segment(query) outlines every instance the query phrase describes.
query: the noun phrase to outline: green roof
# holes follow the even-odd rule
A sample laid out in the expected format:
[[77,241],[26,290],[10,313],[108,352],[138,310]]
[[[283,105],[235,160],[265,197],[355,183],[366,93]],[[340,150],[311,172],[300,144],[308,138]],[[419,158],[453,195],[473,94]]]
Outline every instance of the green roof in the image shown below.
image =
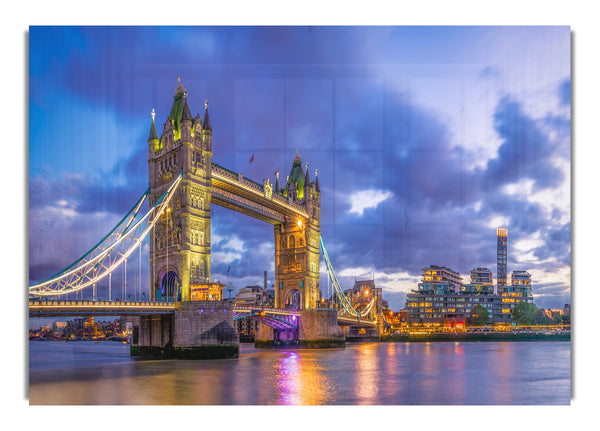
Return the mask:
[[287,197],[288,190],[290,183],[294,182],[297,192],[297,200],[304,200],[304,184],[305,176],[301,165],[301,161],[300,156],[296,155],[294,159],[294,163],[287,181],[286,186],[283,192],[283,196]]
[[183,112],[184,106],[184,102],[183,93],[177,93],[174,97],[174,101],[168,118],[170,119],[173,125],[174,131],[181,131],[181,120]]

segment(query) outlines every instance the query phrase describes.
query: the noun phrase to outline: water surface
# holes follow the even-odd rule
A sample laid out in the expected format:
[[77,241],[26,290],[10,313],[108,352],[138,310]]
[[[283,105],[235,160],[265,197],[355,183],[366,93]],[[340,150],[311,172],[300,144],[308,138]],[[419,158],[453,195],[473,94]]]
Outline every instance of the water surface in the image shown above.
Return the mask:
[[109,404],[278,405],[507,405],[570,404],[570,342],[532,342],[348,343],[344,349],[303,349],[291,350],[255,349],[253,345],[241,344],[239,359],[201,361],[132,359],[129,355],[129,345],[116,342],[53,342],[31,341],[29,345],[29,404]]

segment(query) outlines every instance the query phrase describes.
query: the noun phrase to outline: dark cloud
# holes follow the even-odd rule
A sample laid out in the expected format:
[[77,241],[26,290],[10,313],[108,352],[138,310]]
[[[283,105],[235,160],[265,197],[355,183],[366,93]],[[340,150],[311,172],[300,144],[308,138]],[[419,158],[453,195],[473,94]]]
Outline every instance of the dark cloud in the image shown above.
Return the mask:
[[570,251],[571,237],[571,223],[569,222],[558,228],[548,228],[546,227],[541,229],[542,237],[544,242],[543,246],[537,247],[534,251],[535,257],[541,260],[552,259],[565,265],[570,266],[571,255]]
[[558,92],[560,103],[565,106],[570,106],[571,104],[571,80],[567,79],[559,86],[559,90]]
[[533,119],[524,113],[520,103],[506,96],[500,100],[494,114],[494,128],[503,141],[498,150],[498,156],[488,162],[486,170],[482,178],[487,190],[494,190],[503,185],[517,182],[522,179],[527,178],[534,180],[534,186],[535,190],[558,186],[563,180],[562,172],[552,164],[552,159],[555,149]]

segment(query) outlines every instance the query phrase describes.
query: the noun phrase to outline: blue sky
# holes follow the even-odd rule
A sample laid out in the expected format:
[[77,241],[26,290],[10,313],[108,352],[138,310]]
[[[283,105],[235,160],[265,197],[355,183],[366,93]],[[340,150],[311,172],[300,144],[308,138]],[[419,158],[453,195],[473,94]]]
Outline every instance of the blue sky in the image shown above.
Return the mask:
[[[534,299],[538,307],[557,308],[570,301],[571,185],[571,35],[569,27],[30,27],[29,38],[29,282],[46,278],[78,258],[120,219],[147,187],[147,143],[152,109],[156,109],[158,133],[169,112],[178,76],[187,90],[191,114],[202,113],[207,98],[213,131],[213,161],[261,182],[277,169],[286,177],[297,149],[313,175],[318,168],[322,197],[322,235],[343,287],[350,288],[355,278],[374,278],[394,310],[403,308],[406,294],[419,283],[421,269],[431,264],[447,266],[461,273],[467,283],[470,270],[484,265],[496,274],[495,237],[497,225],[509,228],[509,270],[527,270],[532,274]],[[236,288],[261,283],[264,269],[273,283],[273,227],[213,205],[212,240],[212,278],[233,282]]]

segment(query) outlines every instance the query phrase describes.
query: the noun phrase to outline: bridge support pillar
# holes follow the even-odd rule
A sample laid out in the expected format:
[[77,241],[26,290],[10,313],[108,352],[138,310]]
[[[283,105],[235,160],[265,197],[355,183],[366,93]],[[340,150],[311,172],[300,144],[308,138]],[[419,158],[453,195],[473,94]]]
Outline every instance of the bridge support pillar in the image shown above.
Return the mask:
[[239,338],[233,327],[233,305],[227,302],[217,301],[186,301],[175,304],[174,315],[132,317],[133,329],[131,344],[131,356],[144,358],[213,359],[222,359],[239,357]]
[[260,322],[255,337],[255,347],[295,346],[309,348],[324,348],[345,347],[345,336],[343,330],[337,323],[337,315],[336,311],[330,310],[309,310],[300,312],[297,331],[288,331],[276,330]]
[[346,337],[347,341],[353,342],[370,341],[380,341],[380,327],[366,328],[352,326],[346,327]]
[[255,335],[255,347],[259,348],[278,347],[294,347],[299,345],[298,336],[298,329],[275,329],[263,323],[259,322],[256,334]]
[[343,330],[337,323],[337,312],[334,310],[328,310],[317,309],[313,310],[300,311],[299,341],[300,346],[310,348],[320,348],[345,347],[345,336]]

